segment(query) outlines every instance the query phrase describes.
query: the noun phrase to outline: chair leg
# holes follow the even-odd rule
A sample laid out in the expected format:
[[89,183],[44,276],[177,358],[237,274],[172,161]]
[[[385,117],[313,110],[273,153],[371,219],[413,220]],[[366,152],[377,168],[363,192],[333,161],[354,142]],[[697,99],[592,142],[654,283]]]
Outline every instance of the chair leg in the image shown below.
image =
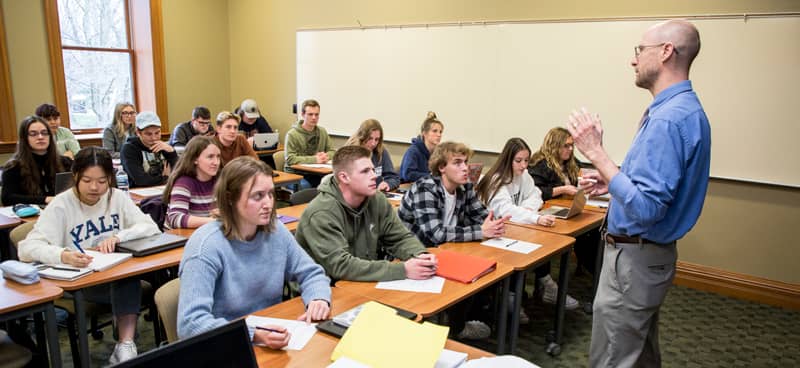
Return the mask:
[[76,321],[74,315],[69,314],[66,322],[67,331],[70,344],[70,349],[72,354],[73,362],[74,366],[80,366],[80,355],[78,345],[78,338],[76,328]]

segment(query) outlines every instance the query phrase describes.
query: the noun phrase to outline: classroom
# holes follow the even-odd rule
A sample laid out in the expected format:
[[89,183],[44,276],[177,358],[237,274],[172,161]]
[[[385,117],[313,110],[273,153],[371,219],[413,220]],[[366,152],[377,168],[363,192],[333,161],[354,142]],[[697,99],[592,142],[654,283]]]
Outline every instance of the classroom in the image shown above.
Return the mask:
[[[388,138],[385,144],[397,168],[410,144],[410,131],[416,131],[428,110],[440,111],[435,107],[409,113],[415,120],[386,125],[393,117],[367,114],[352,121],[325,122],[335,116],[333,102],[318,96],[299,95],[298,86],[298,35],[323,30],[435,25],[464,23],[464,27],[480,27],[481,22],[534,22],[551,21],[568,26],[586,20],[609,23],[635,21],[655,23],[660,19],[678,16],[711,23],[701,17],[716,15],[751,17],[753,22],[787,18],[794,22],[793,31],[776,40],[793,53],[764,56],[776,63],[741,71],[760,74],[759,80],[790,85],[799,83],[800,75],[794,67],[788,75],[778,71],[799,60],[797,22],[800,3],[790,0],[746,1],[709,0],[648,3],[625,0],[601,2],[588,1],[568,2],[451,0],[394,2],[355,0],[348,1],[168,0],[128,0],[132,8],[150,13],[146,25],[157,35],[151,40],[152,66],[140,61],[137,67],[151,67],[150,78],[142,72],[136,104],[139,111],[154,110],[161,119],[164,141],[177,125],[188,120],[195,105],[208,106],[214,118],[219,111],[231,110],[246,98],[255,99],[272,128],[280,132],[281,141],[297,118],[291,107],[307,98],[317,98],[321,106],[320,125],[329,129],[334,147],[340,148],[362,120],[369,118],[381,119]],[[758,129],[759,136],[728,129],[723,136],[714,135],[714,148],[727,146],[730,162],[719,161],[712,150],[712,171],[702,213],[695,227],[680,240],[675,285],[752,305],[774,307],[796,318],[800,303],[800,255],[794,251],[794,229],[800,216],[800,181],[791,158],[797,151],[789,133],[798,131],[792,121],[791,106],[774,106],[771,94],[764,91],[748,102],[755,106],[770,106],[776,118],[762,124],[774,135]],[[0,162],[6,162],[15,150],[17,125],[41,103],[58,103],[57,91],[65,90],[64,81],[54,81],[46,12],[57,4],[55,0],[30,1],[2,0],[0,32]],[[548,128],[558,123],[548,116],[549,125],[503,127],[501,143],[472,142],[455,134],[459,123],[441,114],[445,125],[444,140],[458,139],[477,150],[470,161],[483,163],[485,170],[494,163],[505,139],[515,136],[523,137],[535,151]],[[603,60],[627,68],[620,93],[635,94],[637,99],[628,103],[639,113],[651,100],[646,91],[634,87],[630,65],[632,42],[616,60]],[[619,165],[634,133],[612,136],[612,130],[605,132],[618,149],[613,160]],[[561,366],[542,351],[537,351],[533,363],[543,366]],[[703,81],[696,81],[695,88],[702,102],[722,99],[701,88]],[[737,170],[735,155],[751,152],[754,159]],[[635,124],[635,117],[613,123],[616,128]],[[712,76],[709,65],[702,65],[703,50],[696,67]],[[566,104],[577,108],[593,102],[582,99]],[[755,168],[762,165],[777,174],[773,177]],[[713,48],[714,39],[705,38],[704,47]],[[711,126],[727,124],[710,116]],[[586,356],[588,346],[573,349]],[[735,79],[726,81],[732,89],[738,87]],[[788,356],[784,362],[796,362],[800,357]],[[564,110],[561,125],[565,125],[569,110]],[[591,314],[579,322],[591,324]],[[663,361],[666,366],[677,366],[676,361]],[[533,117],[538,113],[532,109],[524,114]],[[539,348],[543,341],[530,345]],[[775,90],[789,90],[783,85]]]

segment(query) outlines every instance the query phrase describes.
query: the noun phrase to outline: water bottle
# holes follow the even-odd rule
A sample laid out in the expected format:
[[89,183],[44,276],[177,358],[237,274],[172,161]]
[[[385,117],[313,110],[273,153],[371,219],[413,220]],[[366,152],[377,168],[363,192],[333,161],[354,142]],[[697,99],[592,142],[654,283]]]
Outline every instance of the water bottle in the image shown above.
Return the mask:
[[126,196],[129,195],[129,179],[127,173],[122,169],[124,168],[119,168],[116,174],[116,176],[117,188],[122,191],[123,191]]

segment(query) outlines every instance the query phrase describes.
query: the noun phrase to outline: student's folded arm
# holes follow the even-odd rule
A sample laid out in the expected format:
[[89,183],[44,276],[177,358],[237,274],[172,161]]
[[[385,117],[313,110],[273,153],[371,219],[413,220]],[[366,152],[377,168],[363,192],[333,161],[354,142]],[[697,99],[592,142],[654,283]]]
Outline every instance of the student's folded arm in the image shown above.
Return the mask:
[[62,209],[53,207],[41,212],[39,218],[27,236],[19,244],[18,251],[18,255],[21,261],[28,262],[39,261],[37,262],[57,264],[61,262],[61,253],[67,248],[75,248],[65,245],[56,244],[62,241],[65,237],[63,232],[68,231],[65,220],[66,216]]
[[303,146],[302,137],[290,130],[286,137],[285,158],[285,165],[289,166],[297,164],[309,164],[316,163],[316,155],[299,155],[300,148]]
[[426,251],[425,247],[420,243],[419,239],[407,229],[398,216],[394,214],[394,210],[387,204],[388,211],[382,215],[385,220],[382,239],[382,243],[387,245],[388,250],[394,257],[404,261]]
[[306,306],[312,301],[318,299],[327,301],[330,305],[331,299],[330,280],[326,275],[324,269],[318,264],[303,250],[289,231],[283,226],[279,226],[275,234],[279,241],[288,247],[288,252],[287,263],[285,269],[284,279],[298,282],[302,292],[301,296]]
[[405,278],[405,270],[402,263],[393,263],[383,260],[369,260],[360,258],[350,253],[348,244],[338,219],[328,215],[322,211],[307,215],[307,219],[302,219],[300,225],[303,229],[303,237],[310,252],[314,259],[320,263],[331,278],[341,280],[364,281],[385,281]]
[[666,214],[670,205],[673,201],[683,174],[684,151],[683,147],[684,141],[682,133],[676,124],[665,122],[658,124],[651,120],[647,135],[642,137],[639,143],[638,158],[630,161],[626,168],[625,173],[621,172],[614,176],[609,184],[609,190],[614,199],[622,202],[626,215],[631,217],[638,224],[643,227],[647,227],[661,220]]
[[[221,264],[215,262],[201,254],[184,257],[180,269],[180,288],[177,319],[178,334],[180,339],[191,337],[227,323],[224,318],[216,318],[212,313],[212,307],[214,303],[216,280],[222,270]],[[248,327],[251,341],[254,331]]]
[[143,187],[160,185],[162,180],[162,175],[151,176],[144,170],[141,151],[135,148],[131,145],[123,145],[121,152],[121,162],[124,170],[127,174],[134,185],[138,187]]

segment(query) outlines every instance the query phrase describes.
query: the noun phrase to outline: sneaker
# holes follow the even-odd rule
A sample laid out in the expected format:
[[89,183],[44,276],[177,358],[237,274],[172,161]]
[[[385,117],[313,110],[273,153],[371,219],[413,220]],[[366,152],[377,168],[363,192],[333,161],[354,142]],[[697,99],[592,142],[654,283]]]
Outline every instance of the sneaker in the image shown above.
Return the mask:
[[489,326],[483,322],[475,320],[473,320],[465,323],[463,330],[457,335],[458,339],[483,340],[488,338],[491,334],[491,330]]
[[[542,295],[542,302],[549,304],[555,304],[557,299],[558,293],[558,286],[552,278],[548,275],[539,279],[540,287]],[[573,310],[579,307],[579,302],[575,299],[569,295],[566,295],[565,310]]]
[[136,344],[132,341],[127,341],[125,342],[117,343],[113,352],[109,359],[109,364],[116,364],[135,358],[138,354]]
[[[519,315],[519,323],[522,325],[529,324],[530,320],[528,316],[525,312],[523,308],[520,308]],[[511,292],[509,296],[508,307],[508,309],[509,313],[513,313],[514,300],[515,296],[514,292]]]

